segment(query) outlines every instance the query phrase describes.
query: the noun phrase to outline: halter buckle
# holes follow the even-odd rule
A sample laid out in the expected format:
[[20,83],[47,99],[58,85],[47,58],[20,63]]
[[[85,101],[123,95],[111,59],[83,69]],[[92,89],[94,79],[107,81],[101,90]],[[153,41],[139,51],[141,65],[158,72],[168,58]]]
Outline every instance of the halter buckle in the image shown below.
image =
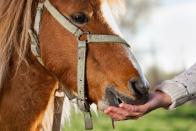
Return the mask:
[[90,32],[82,32],[78,37],[78,41],[82,42],[81,41],[88,43],[89,39],[89,36]]

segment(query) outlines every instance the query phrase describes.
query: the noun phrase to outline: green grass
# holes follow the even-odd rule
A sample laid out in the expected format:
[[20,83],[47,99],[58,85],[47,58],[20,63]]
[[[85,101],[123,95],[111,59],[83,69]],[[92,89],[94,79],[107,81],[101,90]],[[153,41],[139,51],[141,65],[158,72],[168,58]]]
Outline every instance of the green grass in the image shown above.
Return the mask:
[[[196,131],[196,106],[192,105],[185,105],[173,111],[168,111],[161,109],[158,110],[153,112],[138,120],[131,120],[120,122],[115,122],[115,126],[116,126],[115,130],[112,129],[111,119],[102,113],[100,113],[98,117],[94,114],[93,115],[93,120],[94,128],[92,131]],[[77,114],[73,114],[71,122],[71,125],[66,125],[63,131],[84,131],[84,123],[83,116],[81,113]]]

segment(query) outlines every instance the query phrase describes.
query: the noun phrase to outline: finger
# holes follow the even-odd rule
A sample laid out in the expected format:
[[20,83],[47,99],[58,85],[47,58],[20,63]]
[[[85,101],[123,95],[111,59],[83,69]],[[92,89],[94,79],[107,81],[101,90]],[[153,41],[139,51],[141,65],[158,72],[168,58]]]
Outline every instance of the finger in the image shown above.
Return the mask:
[[118,114],[114,109],[113,111],[111,106],[110,109],[108,109],[107,113],[106,111],[104,112],[114,120],[117,121],[125,119],[125,116],[121,115],[123,114]]
[[128,120],[132,119],[130,120],[137,120],[141,117],[140,116],[136,117],[138,116],[132,117],[134,116],[129,116],[125,118],[126,117],[119,116],[115,114],[116,115],[113,115],[112,119],[116,121],[121,121]]
[[111,112],[110,116],[113,120],[118,121],[125,120],[127,118],[123,116],[118,114],[112,113]]
[[106,114],[111,113],[120,114],[118,115],[124,116],[125,116],[125,117],[129,115],[129,114],[130,113],[125,110],[121,108],[115,107],[109,107],[105,112]]
[[131,113],[138,112],[142,112],[142,109],[140,107],[142,106],[138,106],[122,103],[124,104],[120,104],[119,107],[129,112],[133,112]]
[[122,104],[118,107],[122,108],[122,109],[127,111],[128,113],[129,111],[128,119],[137,119],[141,117],[147,113],[147,109],[146,106],[142,105],[139,106],[138,104],[138,106],[126,104]]
[[111,109],[111,112],[119,114],[125,116],[127,118],[128,117],[132,118],[133,117],[137,117],[142,116],[140,115],[144,112],[140,113],[142,112],[138,112],[134,111],[137,110],[133,108],[135,108],[134,105],[131,109],[127,109],[127,110],[123,108],[119,108],[115,109],[115,107],[112,111]]
[[126,104],[122,104],[120,105],[119,106],[119,107],[124,109],[125,110],[135,114],[136,113],[137,115],[137,113],[141,114],[146,112],[147,108],[146,105],[134,105]]
[[114,116],[112,115],[116,115],[122,117],[121,119],[125,119],[130,118],[128,119],[132,118],[136,118],[141,116],[141,113],[137,112],[126,111],[125,109],[114,107],[109,107],[105,112],[106,114],[112,117]]
[[109,107],[108,108],[104,110],[104,114],[105,113],[107,114],[111,112],[116,108],[112,106],[111,106]]

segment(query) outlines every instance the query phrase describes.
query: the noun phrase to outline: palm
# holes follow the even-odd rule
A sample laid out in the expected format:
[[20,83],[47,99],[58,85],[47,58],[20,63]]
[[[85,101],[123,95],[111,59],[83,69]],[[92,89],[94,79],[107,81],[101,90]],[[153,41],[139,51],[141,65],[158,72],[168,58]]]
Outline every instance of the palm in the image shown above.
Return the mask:
[[109,108],[105,110],[106,115],[107,114],[115,120],[119,121],[121,120],[132,119],[136,119],[142,116],[151,111],[161,107],[167,107],[171,102],[170,98],[165,94],[160,92],[153,92],[155,93],[150,93],[149,97],[149,101],[143,105],[131,105],[123,103],[118,106],[120,107],[109,107]]

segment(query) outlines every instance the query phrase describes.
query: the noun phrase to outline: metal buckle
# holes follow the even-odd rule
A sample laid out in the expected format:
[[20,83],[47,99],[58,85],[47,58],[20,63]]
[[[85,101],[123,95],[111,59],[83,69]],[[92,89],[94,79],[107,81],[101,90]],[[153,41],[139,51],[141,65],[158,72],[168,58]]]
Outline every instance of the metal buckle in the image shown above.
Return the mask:
[[78,39],[79,42],[84,42],[88,43],[89,37],[90,32],[83,32],[83,33],[79,35],[77,39]]

